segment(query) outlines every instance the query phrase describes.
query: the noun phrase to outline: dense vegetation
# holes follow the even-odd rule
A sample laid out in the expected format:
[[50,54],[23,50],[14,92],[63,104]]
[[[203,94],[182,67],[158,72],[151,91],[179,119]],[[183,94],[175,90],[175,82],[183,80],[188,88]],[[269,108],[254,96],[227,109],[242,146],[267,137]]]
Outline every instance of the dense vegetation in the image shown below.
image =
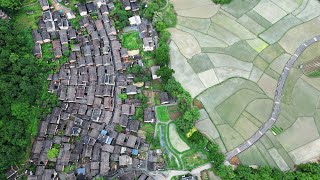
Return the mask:
[[21,1],[19,0],[0,0],[0,9],[3,9],[9,11],[15,10],[19,9],[21,5]]
[[49,65],[40,60],[35,59],[31,53],[33,45],[30,29],[19,29],[10,21],[6,21],[0,20],[0,94],[1,92],[0,101],[0,173],[12,165],[18,165],[25,159],[30,148],[32,139],[37,133],[39,119],[45,116],[50,110],[58,102],[55,96],[47,92],[47,85],[46,78],[49,71]]
[[110,14],[111,18],[113,19],[115,23],[115,27],[117,30],[121,30],[122,29],[128,25],[129,25],[129,17],[133,16],[133,13],[130,11],[126,11],[124,8],[123,4],[118,0],[114,1],[115,8],[114,9]]
[[212,0],[214,3],[219,4],[228,4],[233,0]]

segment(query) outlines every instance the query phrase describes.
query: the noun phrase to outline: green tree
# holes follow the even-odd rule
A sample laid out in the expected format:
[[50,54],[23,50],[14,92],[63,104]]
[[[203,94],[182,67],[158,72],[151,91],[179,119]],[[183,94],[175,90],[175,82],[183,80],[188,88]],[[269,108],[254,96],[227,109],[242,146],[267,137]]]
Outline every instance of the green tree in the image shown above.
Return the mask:
[[154,2],[151,2],[147,3],[145,10],[144,8],[143,10],[143,17],[151,21],[155,12],[159,10],[159,6],[158,3]]
[[111,18],[114,20],[115,26],[117,30],[121,30],[122,29],[128,25],[129,25],[129,17],[132,16],[132,12],[130,10],[130,12],[125,10],[123,5],[122,4],[119,0],[115,0],[117,1],[114,1],[115,8],[114,9],[110,14]]
[[158,65],[163,66],[168,65],[170,59],[169,54],[169,46],[166,44],[160,44],[158,48],[156,49],[155,54],[155,63]]
[[59,149],[53,147],[53,149],[52,147],[49,151],[48,149],[48,155],[47,153],[48,159],[52,159],[57,157],[59,154]]
[[165,83],[171,78],[174,72],[174,70],[167,67],[168,66],[163,66],[155,73],[159,76],[161,76],[161,78],[164,82]]

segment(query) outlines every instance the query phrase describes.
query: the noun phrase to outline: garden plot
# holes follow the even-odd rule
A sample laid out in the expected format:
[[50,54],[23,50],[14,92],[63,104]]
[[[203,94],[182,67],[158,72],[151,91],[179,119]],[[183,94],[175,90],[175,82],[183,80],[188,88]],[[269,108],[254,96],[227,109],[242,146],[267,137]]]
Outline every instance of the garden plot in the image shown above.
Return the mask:
[[265,71],[265,69],[267,69],[269,65],[269,63],[260,56],[257,56],[254,60],[253,62],[254,66],[261,70],[261,71]]
[[300,78],[297,82],[293,91],[293,99],[292,103],[294,106],[294,107],[299,114],[299,116],[313,116],[314,112],[317,107],[318,102],[320,93],[314,88],[302,80]]
[[202,83],[206,88],[208,88],[215,85],[219,83],[219,81],[216,75],[214,70],[212,69],[205,71],[198,74],[198,76]]
[[[175,43],[171,42],[170,45],[170,59],[171,57],[170,65],[175,71],[174,77],[177,79],[188,92],[190,92],[191,96],[194,97],[204,90],[205,90],[205,88],[198,76],[196,74],[188,63],[184,56],[181,55],[178,48]],[[198,88],[193,88],[196,87]]]
[[266,149],[270,149],[270,148],[274,147],[273,143],[271,142],[269,138],[265,135],[266,136],[262,136],[260,140],[258,141],[261,142]]
[[292,56],[286,53],[285,53],[281,55],[277,58],[270,64],[270,68],[274,70],[275,71],[280,74],[280,72],[281,74],[285,65],[291,57]]
[[246,165],[254,165],[263,166],[267,166],[268,164],[267,162],[259,151],[255,144],[248,149],[240,154],[239,155],[240,162]]
[[[320,78],[308,78],[307,76],[303,75],[302,75],[301,79],[306,82],[310,85],[315,88],[319,91],[320,91]],[[319,107],[319,102],[318,105]]]
[[311,45],[306,49],[305,50],[299,57],[295,65],[295,67],[297,67],[301,64],[304,64],[312,61],[320,56],[320,50],[319,52],[320,46],[320,42],[317,42]]
[[209,116],[207,112],[206,113],[205,109],[200,109],[199,111],[200,115],[199,120],[203,120],[209,118]]
[[251,73],[249,77],[249,81],[250,80],[254,82],[258,82],[263,73],[263,71],[262,71],[258,68],[255,66],[253,66]]
[[175,149],[180,152],[183,152],[189,150],[190,148],[180,137],[176,130],[175,124],[171,123],[169,126],[169,138],[170,142],[174,149]]
[[227,124],[221,124],[223,125],[218,125],[217,128],[220,133],[221,138],[225,145],[227,150],[229,151],[233,149],[245,141],[238,132]]
[[320,19],[318,18],[312,20],[297,26],[291,29],[283,36],[279,42],[280,45],[289,53],[293,54],[300,45],[307,40],[308,40],[314,37],[315,36],[320,34]]
[[259,53],[260,52],[265,49],[268,45],[268,44],[259,38],[254,38],[256,39],[248,40],[247,41],[247,42],[253,49]]
[[309,1],[310,0],[299,0],[301,1],[300,5],[297,9],[292,12],[292,14],[296,16],[298,14],[304,10],[307,5]]
[[290,170],[290,169],[283,158],[281,156],[278,151],[274,148],[273,148],[269,150],[269,152],[275,162],[279,168],[279,169],[283,171],[287,171]]
[[199,31],[192,30],[183,26],[177,25],[176,28],[180,30],[188,33],[194,36],[198,42],[201,47],[227,47],[227,44],[226,44],[222,41],[216,38],[203,33],[197,32]]
[[208,33],[207,32],[210,26],[211,21],[210,20],[210,19],[191,18],[187,17],[177,16],[177,24],[196,31],[204,33]]
[[[250,89],[259,93],[263,94],[263,91],[254,83],[250,81],[240,78],[231,78],[233,79],[229,79],[226,81],[213,87],[209,88],[201,93],[198,97],[198,98],[203,104],[210,116],[210,109],[215,109],[216,106],[220,104],[227,98],[233,94],[241,89],[246,89],[244,88]],[[225,90],[227,89],[228,91]]]
[[244,116],[240,116],[238,120],[236,122],[233,128],[239,132],[244,139],[248,139],[260,128],[256,126],[249,120]]
[[231,32],[216,24],[214,24],[212,23],[209,28],[208,30],[208,34],[211,36],[215,37],[220,40],[221,40],[227,44],[228,45],[232,45],[237,42],[240,41],[240,38],[239,38],[233,34]]
[[[258,23],[248,16],[249,15],[244,14],[244,15],[240,17],[237,21],[239,23],[243,26],[245,27],[252,32],[257,35],[264,31],[266,29]],[[234,2],[242,2],[240,1],[231,1]]]
[[278,1],[280,0],[271,0],[273,3],[277,5],[288,13],[290,13],[297,9],[299,7],[303,0],[284,0]]
[[274,168],[278,168],[278,167],[275,162],[271,155],[270,155],[268,151],[261,142],[257,141],[259,142],[255,142],[257,143],[255,144],[261,154],[267,162],[270,167]]
[[223,7],[221,8],[234,16],[238,18],[244,14],[252,9],[260,0],[241,0],[243,1],[233,0],[235,1],[231,1],[231,3],[221,6]]
[[264,49],[259,55],[265,60],[269,63],[271,63],[278,57],[284,53],[285,53],[285,50],[277,43],[275,44],[273,44]]
[[254,49],[252,49],[250,45],[245,41],[240,41],[227,48],[202,48],[202,52],[211,53],[226,54],[231,56],[241,61],[247,62],[251,62],[255,59],[258,54]]
[[293,125],[282,133],[275,137],[278,139],[278,140],[282,145],[286,151],[291,151],[295,149],[313,141],[319,138],[319,133],[318,131],[315,123],[313,117],[301,117],[297,119],[297,120]]
[[278,6],[271,1],[269,0],[262,0],[256,5],[253,10],[257,13],[258,13],[264,18],[268,21],[273,24],[275,23],[284,17],[287,13]]
[[316,158],[320,156],[320,139],[318,139],[314,141],[296,149],[290,152],[289,153],[290,157],[291,157],[295,164],[299,164],[308,162],[311,158],[312,159]]
[[239,117],[242,112],[250,102],[256,99],[265,98],[267,97],[263,94],[258,93],[249,89],[241,89],[235,93],[218,106],[216,108],[217,111],[221,117],[223,119],[232,127],[235,123]]
[[265,70],[265,74],[269,75],[271,77],[276,80],[278,80],[280,78],[280,74],[275,71],[269,67]]
[[[274,126],[279,127],[277,128],[282,128],[284,130],[288,129],[293,123],[293,122],[287,119],[282,115],[280,114]],[[280,110],[283,111],[283,109]]]
[[218,11],[220,7],[221,6],[213,4],[209,4],[204,6],[192,8],[191,9],[181,10],[176,11],[179,16],[193,17],[196,18],[209,18],[215,15]]
[[171,39],[175,42],[179,49],[182,55],[183,55],[187,58],[190,59],[196,54],[197,54],[201,52],[201,49],[196,39],[190,34],[174,28],[169,29],[169,30],[171,34]]
[[285,83],[282,94],[283,96],[281,101],[284,103],[289,104],[291,103],[294,97],[292,92],[298,80],[299,80],[302,75],[302,74],[301,70],[294,68],[293,67],[290,71]]
[[173,3],[175,10],[177,10],[190,9],[196,7],[205,6],[211,4],[212,4],[214,3],[210,0],[196,0],[198,1],[190,0],[169,0]]
[[309,0],[307,5],[306,5],[305,9],[298,14],[297,17],[298,18],[305,22],[317,17],[320,15],[320,11],[319,10],[320,6],[320,2],[317,0]]
[[274,98],[275,92],[277,85],[277,81],[268,75],[267,74],[263,74],[259,81],[258,80],[258,84],[270,98]]
[[205,118],[207,119],[200,120],[195,123],[195,127],[202,133],[204,134],[212,141],[220,136],[218,131],[212,122],[209,118]]
[[293,27],[294,27],[302,23],[301,21],[294,16],[290,14],[288,15],[273,25],[261,34],[258,36],[261,38],[265,41],[269,43],[269,44],[273,44],[280,40],[283,35],[289,30]]
[[220,149],[222,153],[226,153],[227,151],[223,142],[221,139],[222,138],[218,138],[213,141],[218,144]]
[[218,68],[223,67],[227,67],[240,69],[246,71],[251,71],[253,65],[251,64],[253,63],[249,63],[241,61],[231,56],[225,54],[211,53],[207,53],[207,54],[211,61],[214,67]]
[[250,71],[247,71],[240,69],[229,67],[219,67],[221,68],[216,68],[214,69],[219,80],[219,82],[222,82],[230,78],[238,77],[248,79],[250,75]]
[[208,70],[214,68],[214,67],[210,59],[207,54],[203,53],[201,53],[192,57],[192,59],[189,59],[188,62],[193,69],[196,73],[200,73]]
[[253,10],[250,11],[246,14],[252,19],[258,23],[266,29],[270,27],[272,24],[259,14]]
[[255,35],[247,29],[237,22],[236,21],[221,13],[219,13],[217,14],[211,18],[212,22],[221,26],[234,34],[241,39],[251,39],[255,38]]
[[266,122],[269,118],[270,115],[272,111],[273,101],[269,99],[257,99],[253,101],[247,106],[246,111],[250,114],[256,118],[262,123]]
[[246,111],[243,111],[241,115],[245,117],[252,122],[255,126],[260,127],[261,127],[262,123]]

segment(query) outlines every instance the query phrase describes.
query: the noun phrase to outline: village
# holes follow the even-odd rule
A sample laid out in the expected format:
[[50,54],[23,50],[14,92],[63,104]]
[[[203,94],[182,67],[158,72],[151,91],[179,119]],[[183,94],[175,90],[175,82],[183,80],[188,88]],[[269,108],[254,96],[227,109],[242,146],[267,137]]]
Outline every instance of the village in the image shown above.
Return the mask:
[[[32,149],[31,160],[36,167],[35,173],[30,173],[27,179],[89,179],[106,177],[110,178],[117,177],[123,174],[123,179],[133,179],[138,176],[141,180],[154,178],[147,173],[150,171],[163,170],[166,166],[161,149],[150,149],[150,141],[146,142],[146,135],[140,131],[142,124],[156,122],[154,103],[147,102],[144,91],[149,91],[151,80],[160,80],[156,73],[160,66],[153,66],[147,69],[150,80],[146,82],[134,82],[135,74],[128,73],[128,69],[137,66],[145,69],[139,50],[129,50],[123,47],[118,38],[118,32],[109,16],[115,7],[112,1],[105,1],[91,2],[84,5],[77,4],[80,29],[76,29],[71,25],[70,20],[75,18],[75,13],[64,14],[51,8],[47,0],[39,0],[44,16],[39,21],[37,30],[33,30],[32,34],[35,43],[34,50],[34,55],[40,59],[44,54],[44,46],[52,43],[53,61],[65,60],[65,62],[57,72],[50,74],[48,78],[49,84],[48,91],[57,95],[62,106],[54,108],[52,113],[40,122],[39,132]],[[131,26],[138,32],[143,44],[143,52],[149,52],[155,50],[157,43],[157,32],[153,29],[152,24],[138,15],[139,7],[136,0],[122,1],[125,9],[133,12],[134,16],[129,19]],[[174,103],[166,92],[158,92],[160,104]]]

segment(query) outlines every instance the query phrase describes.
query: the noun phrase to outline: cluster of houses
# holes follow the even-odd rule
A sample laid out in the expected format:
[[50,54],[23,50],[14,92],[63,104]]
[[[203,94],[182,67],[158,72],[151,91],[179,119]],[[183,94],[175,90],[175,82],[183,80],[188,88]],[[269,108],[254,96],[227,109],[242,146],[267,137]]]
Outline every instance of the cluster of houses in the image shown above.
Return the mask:
[[[75,30],[70,26],[67,18],[59,12],[51,12],[47,6],[47,0],[39,0],[43,11],[43,16],[38,25],[39,29],[32,32],[35,43],[34,56],[42,57],[41,46],[46,43],[51,43],[54,59],[58,59],[68,53],[68,62],[61,67],[58,73],[49,76],[49,92],[56,93],[61,103],[61,107],[54,108],[52,113],[40,122],[39,133],[33,145],[30,159],[36,166],[36,172],[29,175],[27,179],[74,179],[78,178],[91,179],[98,176],[111,177],[122,169],[135,169],[143,168],[153,170],[164,169],[164,162],[159,160],[162,155],[161,151],[149,151],[149,145],[145,141],[144,137],[139,135],[138,131],[141,125],[139,121],[133,118],[136,108],[141,106],[141,101],[133,97],[141,92],[139,88],[133,85],[133,75],[125,73],[126,68],[133,63],[127,60],[130,56],[125,48],[121,48],[121,44],[117,39],[117,32],[107,14],[114,8],[113,2],[103,1],[96,3],[88,3],[84,5],[78,5],[79,12],[83,17],[80,21],[81,30]],[[155,114],[153,108],[146,108],[144,113],[145,123],[155,123]],[[58,149],[58,154],[54,158],[47,156],[54,149]],[[131,10],[134,9],[136,1],[128,1],[131,6]],[[138,179],[153,179],[145,174]],[[130,98],[124,100],[119,97],[124,94]],[[98,18],[94,19],[89,16],[94,12]],[[71,167],[75,167],[74,171],[64,172]],[[148,34],[148,25],[145,32]],[[164,103],[168,97],[164,97]],[[116,130],[120,126],[122,130]]]

